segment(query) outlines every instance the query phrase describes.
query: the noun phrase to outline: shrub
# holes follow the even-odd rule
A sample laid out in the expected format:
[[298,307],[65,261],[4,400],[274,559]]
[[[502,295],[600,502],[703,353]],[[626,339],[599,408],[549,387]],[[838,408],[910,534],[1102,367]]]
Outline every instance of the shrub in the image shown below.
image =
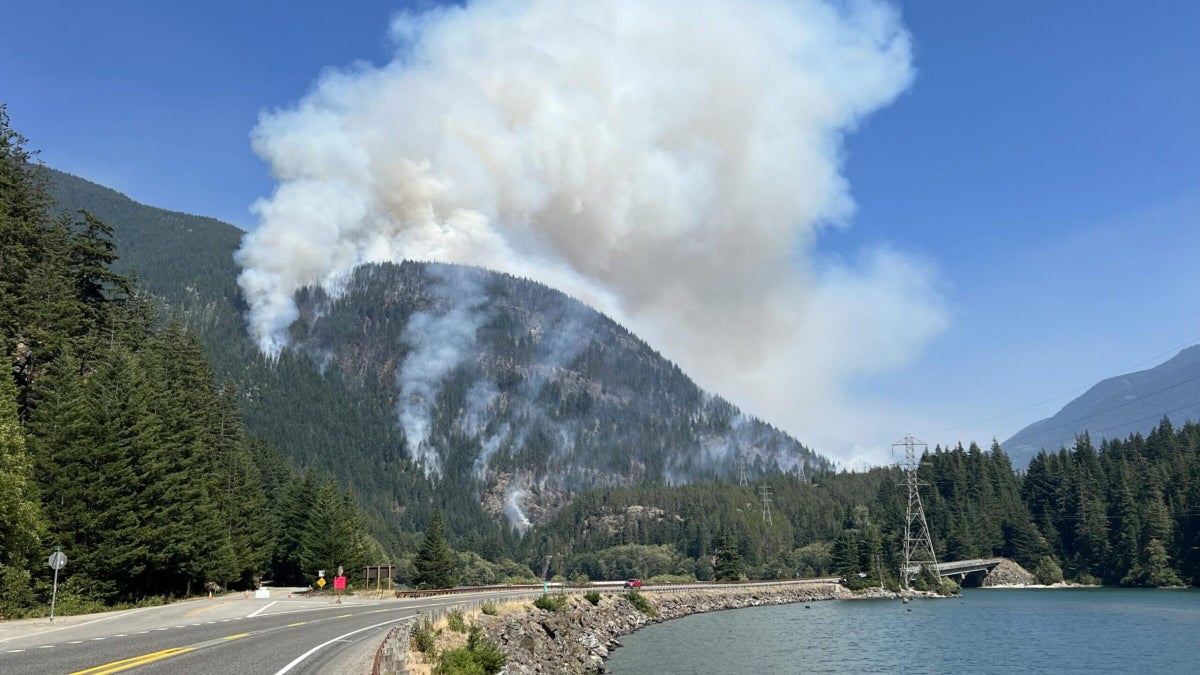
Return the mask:
[[498,612],[496,605],[490,602],[481,605],[480,609],[483,614],[490,616],[496,616]]
[[565,608],[567,603],[567,597],[563,594],[556,594],[552,595],[543,595],[533,602],[534,606],[542,610],[557,612]]
[[478,626],[472,626],[466,647],[444,651],[434,671],[435,675],[493,675],[503,670],[507,658],[493,642],[482,637]]
[[418,621],[412,630],[411,637],[412,644],[416,647],[417,650],[432,657],[436,655],[436,634],[432,629],[431,625],[426,621]]
[[584,598],[594,606],[599,604],[600,599],[600,593],[596,591],[590,591],[584,594]]
[[636,591],[631,591],[626,593],[622,596],[627,600],[640,612],[645,615],[653,617],[658,616],[658,612],[648,601],[644,596]]
[[531,576],[505,576],[501,582],[504,585],[531,585],[538,584],[539,580],[535,577]]
[[651,577],[648,581],[654,583],[683,584],[696,582],[698,578],[693,574],[662,574]]
[[468,629],[465,623],[462,612],[458,610],[453,610],[447,613],[447,624],[450,629],[451,630],[458,633],[466,633]]
[[1046,556],[1041,559],[1033,569],[1033,573],[1039,584],[1050,585],[1063,581],[1063,574],[1060,566],[1055,562],[1053,558]]

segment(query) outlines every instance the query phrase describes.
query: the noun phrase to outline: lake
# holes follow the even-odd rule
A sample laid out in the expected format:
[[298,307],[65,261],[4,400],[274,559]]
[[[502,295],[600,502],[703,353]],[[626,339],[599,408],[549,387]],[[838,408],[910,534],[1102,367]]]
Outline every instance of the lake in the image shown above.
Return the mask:
[[615,651],[607,664],[608,671],[620,675],[707,673],[1027,673],[1115,672],[1132,673],[1200,673],[1200,590],[1083,589],[967,589],[961,598],[912,601],[906,605],[897,600],[828,601],[754,608],[694,615],[652,626],[621,639],[626,646]]

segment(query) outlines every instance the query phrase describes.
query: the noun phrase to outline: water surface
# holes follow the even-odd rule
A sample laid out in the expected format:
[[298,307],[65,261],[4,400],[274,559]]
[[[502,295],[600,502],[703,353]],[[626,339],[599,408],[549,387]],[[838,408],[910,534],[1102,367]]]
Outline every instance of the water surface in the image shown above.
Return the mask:
[[896,600],[831,601],[744,609],[695,615],[656,625],[620,639],[626,646],[614,652],[606,667],[619,675],[709,673],[1067,673],[1100,672],[1147,673],[1200,673],[1200,590],[1077,589],[971,589],[957,599],[915,600],[906,605]]

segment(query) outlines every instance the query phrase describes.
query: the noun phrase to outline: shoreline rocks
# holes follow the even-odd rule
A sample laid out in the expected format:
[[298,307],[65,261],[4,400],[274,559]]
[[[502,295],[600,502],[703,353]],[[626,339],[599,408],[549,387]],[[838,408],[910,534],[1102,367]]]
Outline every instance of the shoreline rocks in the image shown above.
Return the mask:
[[603,663],[612,650],[621,646],[618,638],[648,625],[699,613],[749,607],[856,598],[898,598],[897,594],[885,591],[881,594],[853,593],[837,583],[807,585],[758,586],[749,588],[681,590],[643,594],[656,616],[646,615],[620,594],[604,594],[595,607],[581,595],[569,596],[565,608],[557,612],[538,609],[531,606],[496,616],[480,615],[476,620],[484,636],[493,641],[509,656],[506,671],[511,675],[523,675],[537,673],[565,673],[578,674],[603,672]]

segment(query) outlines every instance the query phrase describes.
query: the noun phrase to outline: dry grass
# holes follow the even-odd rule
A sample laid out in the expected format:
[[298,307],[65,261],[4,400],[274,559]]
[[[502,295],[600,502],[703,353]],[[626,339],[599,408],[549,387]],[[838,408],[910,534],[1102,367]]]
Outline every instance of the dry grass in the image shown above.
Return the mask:
[[[527,611],[531,605],[531,601],[509,601],[496,603],[497,615],[492,617],[485,615],[478,609],[463,610],[462,614],[466,624],[494,622],[505,616]],[[436,653],[465,646],[469,635],[449,630],[446,619],[442,618],[433,625],[433,631],[436,635],[435,642]],[[408,670],[411,675],[431,675],[436,664],[436,659],[418,651],[410,640],[408,656]]]

